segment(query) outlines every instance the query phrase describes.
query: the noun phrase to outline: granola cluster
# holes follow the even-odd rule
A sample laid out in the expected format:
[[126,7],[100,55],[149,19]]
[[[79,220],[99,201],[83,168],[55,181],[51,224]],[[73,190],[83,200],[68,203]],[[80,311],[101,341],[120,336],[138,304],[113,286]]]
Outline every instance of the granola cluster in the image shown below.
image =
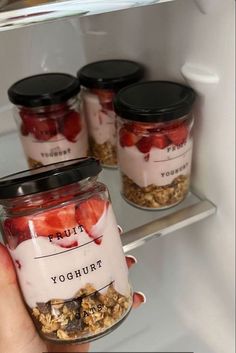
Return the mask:
[[124,314],[129,311],[131,304],[131,297],[126,297],[117,292],[112,284],[110,284],[105,294],[99,293],[92,285],[88,284],[84,288],[80,290],[72,300],[66,301],[58,299],[53,299],[46,303],[37,303],[37,306],[34,308],[32,313],[37,325],[39,325],[40,329],[46,338],[53,340],[76,340],[85,339],[103,332],[112,326],[125,316]]
[[28,164],[30,168],[35,168],[43,166],[44,165],[40,162],[33,159],[29,157],[26,159],[28,160]]
[[116,146],[112,144],[110,143],[112,142],[106,141],[105,143],[101,144],[96,143],[94,139],[92,137],[90,140],[91,153],[95,158],[99,159],[104,166],[115,167],[117,166],[117,157]]
[[157,186],[153,184],[146,187],[141,187],[136,184],[129,178],[124,174],[122,175],[123,193],[124,197],[129,201],[139,206],[146,208],[159,208],[168,207],[176,204],[183,200],[187,194],[189,189],[190,177],[185,175],[181,175],[175,178],[172,183],[164,186]]

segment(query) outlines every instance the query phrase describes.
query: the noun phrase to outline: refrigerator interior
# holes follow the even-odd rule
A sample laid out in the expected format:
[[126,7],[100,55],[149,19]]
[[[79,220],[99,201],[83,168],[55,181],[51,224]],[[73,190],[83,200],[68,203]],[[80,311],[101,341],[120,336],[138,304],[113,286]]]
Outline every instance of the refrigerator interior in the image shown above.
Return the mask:
[[177,0],[150,6],[79,18],[65,19],[0,33],[1,92],[0,97],[0,172],[1,176],[26,168],[26,163],[16,130],[7,96],[7,89],[14,82],[23,77],[42,72],[58,71],[75,74],[80,67],[88,62],[110,58],[124,58],[139,61],[147,67],[147,79],[172,80],[189,84],[198,92],[198,99],[195,109],[194,146],[192,177],[192,188],[217,206],[217,213],[197,223],[150,242],[132,251],[133,255],[137,257],[138,263],[131,271],[130,276],[135,290],[144,291],[148,302],[138,310],[134,310],[123,324],[111,334],[92,344],[92,352],[184,352],[207,353],[234,353],[234,221],[235,213],[234,202],[235,186],[234,175],[235,151],[234,80],[235,75],[234,68],[234,12],[235,4],[234,0],[210,1]]

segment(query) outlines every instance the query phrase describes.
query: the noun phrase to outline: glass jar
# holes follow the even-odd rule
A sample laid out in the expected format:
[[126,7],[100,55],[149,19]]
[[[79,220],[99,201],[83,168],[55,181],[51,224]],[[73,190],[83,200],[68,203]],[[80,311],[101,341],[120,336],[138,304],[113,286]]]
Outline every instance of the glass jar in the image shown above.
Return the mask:
[[163,209],[177,204],[183,200],[188,193],[190,182],[192,151],[193,141],[192,137],[193,117],[191,110],[195,99],[195,94],[192,89],[178,83],[163,81],[151,81],[132,85],[121,90],[116,97],[114,104],[116,112],[119,116],[118,123],[118,159],[122,181],[122,196],[130,203],[136,206],[147,209]]
[[82,93],[83,107],[85,116],[87,121],[91,153],[94,157],[99,159],[104,167],[117,167],[116,134],[116,115],[113,108],[113,99],[119,89],[132,83],[138,82],[143,76],[143,68],[141,65],[131,61],[123,60],[106,60],[89,64],[81,68],[78,73],[78,77],[81,85],[83,88]]
[[84,119],[80,113],[80,107],[78,95],[80,88],[77,78],[68,74],[58,73],[49,73],[32,76],[21,80],[11,86],[8,91],[8,95],[11,102],[15,105],[14,110],[14,116],[18,127],[21,140],[26,157],[30,168],[34,168],[40,166],[81,157],[86,157],[88,154],[88,138],[86,125]]
[[107,189],[105,185],[97,181],[97,176],[101,169],[98,161],[92,158],[85,158],[45,166],[32,170],[22,172],[0,179],[0,202],[3,209],[1,213],[1,224],[4,241],[9,250],[14,263],[25,302],[40,335],[45,339],[61,343],[90,341],[105,335],[119,325],[129,312],[132,305],[132,294],[128,279],[128,272],[115,217]]

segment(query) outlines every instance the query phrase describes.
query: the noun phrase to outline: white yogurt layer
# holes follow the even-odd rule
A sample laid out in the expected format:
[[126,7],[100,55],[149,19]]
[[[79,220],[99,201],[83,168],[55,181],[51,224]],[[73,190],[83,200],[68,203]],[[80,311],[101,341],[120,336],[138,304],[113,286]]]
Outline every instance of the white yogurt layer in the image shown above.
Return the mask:
[[68,141],[62,134],[58,134],[47,141],[39,141],[35,139],[33,135],[29,134],[28,136],[21,136],[22,143],[26,156],[40,162],[44,165],[52,163],[55,163],[66,160],[83,157],[86,157],[88,152],[88,144],[87,131],[85,127],[84,127],[77,136],[75,142]]
[[117,144],[116,143],[116,131],[115,122],[116,116],[114,112],[109,110],[105,113],[102,109],[99,99],[96,95],[89,93],[84,93],[83,97],[84,109],[87,121],[88,122],[89,134],[95,141],[98,144],[102,144],[108,141],[113,145]]
[[[129,297],[130,290],[127,278],[128,272],[115,217],[110,205],[99,221],[99,229],[102,233],[102,241],[100,245],[95,244],[85,231],[74,236],[73,240],[77,239],[80,247],[67,249],[49,241],[48,237],[40,237],[24,241],[14,250],[10,250],[12,258],[21,266],[16,266],[20,285],[26,302],[31,308],[35,307],[37,302],[46,302],[52,299],[61,299],[65,300],[73,297],[79,289],[84,287],[88,282],[98,290],[106,286],[114,280],[114,286],[118,292]],[[88,271],[88,275],[83,273],[83,268]],[[72,240],[70,236],[68,243]]]
[[136,146],[126,147],[121,147],[118,142],[118,161],[121,172],[130,178],[133,182],[141,187],[146,187],[152,184],[159,186],[167,185],[171,183],[174,179],[180,175],[190,175],[191,170],[192,148],[192,139],[189,139],[186,143],[179,147],[172,145],[169,146],[164,149],[159,149],[155,147],[152,147],[149,153],[145,154],[139,151]]

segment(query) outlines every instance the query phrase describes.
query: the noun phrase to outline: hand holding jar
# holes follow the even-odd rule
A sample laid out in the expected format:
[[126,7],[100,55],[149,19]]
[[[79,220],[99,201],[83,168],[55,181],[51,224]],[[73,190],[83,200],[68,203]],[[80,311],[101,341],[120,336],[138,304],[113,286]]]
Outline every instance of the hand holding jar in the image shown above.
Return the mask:
[[121,245],[119,233],[106,186],[96,181],[97,176],[101,169],[97,161],[91,158],[80,159],[38,168],[33,171],[26,171],[0,179],[0,197],[3,208],[1,217],[4,240],[15,266],[22,293],[28,310],[41,337],[54,343],[88,342],[107,334],[122,322],[130,311],[132,304],[132,293],[127,276],[127,268]]
[[[0,244],[0,316],[5,319],[0,321],[0,351],[2,352],[21,353],[64,352],[87,352],[89,349],[89,344],[83,344],[79,345],[71,344],[66,344],[62,345],[49,343],[41,339],[37,334],[36,330],[24,305],[19,289],[13,264],[6,248]],[[140,305],[145,302],[145,296],[141,293],[134,293],[133,300],[133,307],[136,308]],[[127,257],[126,260],[129,268],[135,263],[135,259],[132,257]]]

